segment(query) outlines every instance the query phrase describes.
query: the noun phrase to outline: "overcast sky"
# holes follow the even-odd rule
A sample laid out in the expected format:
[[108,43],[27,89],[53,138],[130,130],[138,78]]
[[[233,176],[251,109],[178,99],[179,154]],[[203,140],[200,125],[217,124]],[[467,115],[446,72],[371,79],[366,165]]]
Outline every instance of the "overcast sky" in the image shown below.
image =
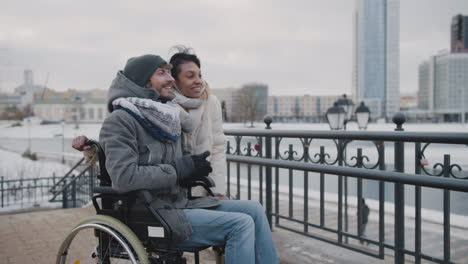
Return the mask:
[[[203,76],[213,88],[239,87],[248,82],[260,82],[268,84],[271,94],[278,95],[294,94],[331,95],[351,92],[352,43],[354,0],[270,0],[182,0],[150,1],[58,0],[2,0],[0,6],[0,91],[12,92],[15,87],[23,82],[23,72],[25,68],[34,70],[35,84],[45,85],[55,90],[78,89],[107,89],[116,72],[124,67],[127,58],[147,53],[154,53],[168,59],[170,46],[181,44],[194,48],[201,59]],[[400,0],[400,92],[416,92],[418,84],[418,64],[444,49],[449,49],[451,17],[460,13],[468,16],[468,0]]]

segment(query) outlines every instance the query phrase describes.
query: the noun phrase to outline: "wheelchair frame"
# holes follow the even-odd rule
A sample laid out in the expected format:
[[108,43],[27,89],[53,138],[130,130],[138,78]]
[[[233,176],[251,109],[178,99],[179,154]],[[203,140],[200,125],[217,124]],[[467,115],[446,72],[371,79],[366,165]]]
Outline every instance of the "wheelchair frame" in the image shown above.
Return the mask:
[[[98,142],[93,140],[88,140],[85,145],[94,145],[98,151],[99,167],[100,172],[97,176],[101,185],[93,189],[94,194],[92,201],[96,211],[97,215],[84,219],[69,232],[60,247],[56,260],[56,264],[65,264],[69,253],[69,248],[76,236],[81,232],[88,232],[93,231],[97,241],[97,245],[90,257],[98,259],[97,263],[108,264],[114,263],[110,258],[127,260],[134,264],[184,264],[187,260],[182,256],[184,252],[194,253],[195,264],[199,264],[199,252],[211,246],[192,248],[176,248],[172,246],[172,231],[170,227],[155,209],[149,206],[138,208],[134,206],[135,192],[122,194],[118,193],[111,188],[111,179],[105,167],[106,158],[102,148]],[[216,246],[216,263],[223,264],[223,250]],[[213,195],[206,182],[195,182],[189,188],[200,185],[204,187],[209,194]],[[101,207],[97,199],[101,199]],[[82,263],[76,261],[72,263]]]

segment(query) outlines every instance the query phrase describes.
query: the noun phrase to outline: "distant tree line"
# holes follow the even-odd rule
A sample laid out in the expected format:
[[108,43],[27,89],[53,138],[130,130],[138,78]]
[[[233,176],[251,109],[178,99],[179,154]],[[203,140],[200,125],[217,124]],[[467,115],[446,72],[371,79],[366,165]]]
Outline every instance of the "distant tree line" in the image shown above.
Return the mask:
[[3,120],[21,120],[33,114],[32,111],[31,107],[29,104],[24,107],[25,108],[21,108],[17,106],[7,106],[4,110],[0,115],[0,119]]

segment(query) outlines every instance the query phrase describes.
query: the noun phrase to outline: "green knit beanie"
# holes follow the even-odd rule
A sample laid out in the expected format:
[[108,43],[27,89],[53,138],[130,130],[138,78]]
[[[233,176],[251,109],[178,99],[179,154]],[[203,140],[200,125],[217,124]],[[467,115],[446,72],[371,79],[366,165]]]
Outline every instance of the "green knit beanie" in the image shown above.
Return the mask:
[[158,55],[146,54],[141,56],[129,58],[127,62],[123,71],[123,74],[129,79],[139,86],[144,87],[148,82],[158,67],[159,67],[168,63]]

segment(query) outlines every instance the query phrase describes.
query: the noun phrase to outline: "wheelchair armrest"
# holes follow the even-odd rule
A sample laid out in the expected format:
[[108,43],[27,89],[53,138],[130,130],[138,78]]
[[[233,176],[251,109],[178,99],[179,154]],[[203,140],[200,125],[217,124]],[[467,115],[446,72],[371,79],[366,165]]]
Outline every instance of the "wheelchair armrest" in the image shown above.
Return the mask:
[[[211,189],[209,188],[214,186],[212,179],[206,180],[208,181],[202,180],[198,180],[190,182],[186,186],[189,191],[189,198],[192,198],[191,191],[192,188],[197,186],[201,186],[205,189],[209,196],[215,196]],[[207,176],[206,178],[208,178]]]
[[113,189],[111,188],[113,187],[107,186],[98,186],[93,188],[93,193],[111,194],[119,194],[118,192]]

